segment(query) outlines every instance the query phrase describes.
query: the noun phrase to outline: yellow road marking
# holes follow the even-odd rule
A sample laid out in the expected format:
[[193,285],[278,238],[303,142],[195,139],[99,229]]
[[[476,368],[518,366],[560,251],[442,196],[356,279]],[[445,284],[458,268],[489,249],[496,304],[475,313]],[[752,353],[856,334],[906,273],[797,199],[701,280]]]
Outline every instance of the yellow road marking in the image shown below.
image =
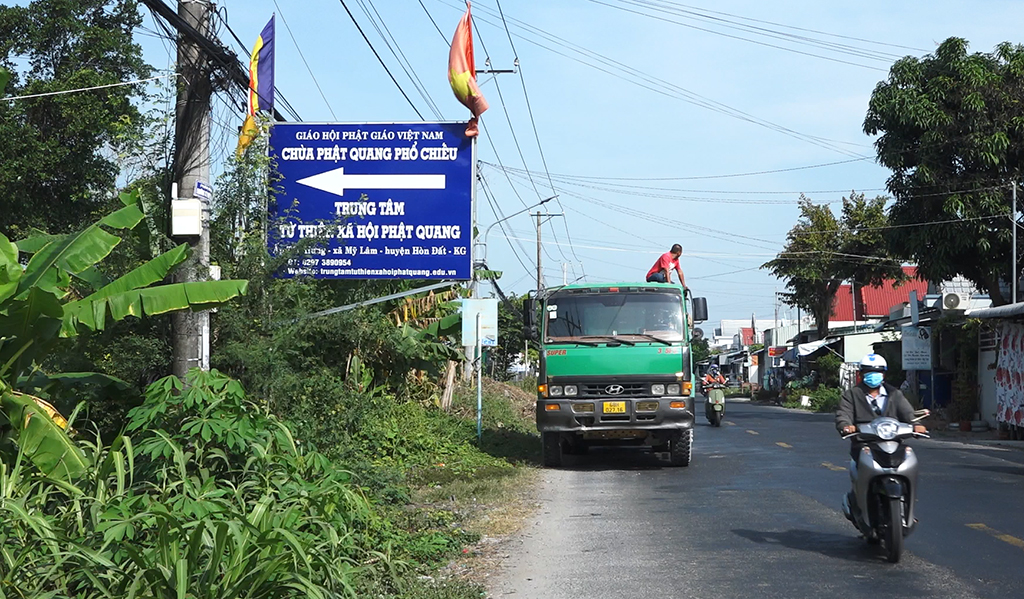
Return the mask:
[[752,430],[746,430],[746,432],[752,435],[758,435],[760,434],[756,431]]
[[822,466],[827,468],[833,471],[841,472],[847,469],[833,464],[829,462],[822,462]]
[[731,421],[724,421],[724,423],[730,426],[736,426],[736,423],[735,423]]
[[793,446],[789,444],[782,442],[777,442],[776,444],[781,447],[786,448],[792,448]]
[[1005,534],[993,529],[982,523],[966,524],[970,528],[987,533],[996,538],[1007,543],[1022,549],[1024,549],[1024,540],[1021,539],[1008,534]]

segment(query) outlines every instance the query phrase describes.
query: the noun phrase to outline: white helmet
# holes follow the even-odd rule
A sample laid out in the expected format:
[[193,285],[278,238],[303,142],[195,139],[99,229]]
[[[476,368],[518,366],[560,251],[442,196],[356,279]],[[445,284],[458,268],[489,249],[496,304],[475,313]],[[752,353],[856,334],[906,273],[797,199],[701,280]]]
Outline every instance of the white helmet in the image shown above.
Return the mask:
[[885,359],[881,356],[874,353],[869,353],[860,361],[860,371],[887,371],[887,364]]

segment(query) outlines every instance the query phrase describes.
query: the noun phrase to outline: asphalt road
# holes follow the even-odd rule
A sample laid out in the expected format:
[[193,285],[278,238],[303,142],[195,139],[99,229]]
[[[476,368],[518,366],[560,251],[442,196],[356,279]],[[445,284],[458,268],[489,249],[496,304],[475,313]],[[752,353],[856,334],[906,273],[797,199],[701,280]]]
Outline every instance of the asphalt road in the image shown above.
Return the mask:
[[673,468],[651,455],[621,450],[594,450],[590,455],[569,457],[565,468],[544,471],[538,499],[540,508],[510,545],[502,570],[491,585],[490,596],[548,599],[597,597],[726,599],[744,597],[792,599],[834,596],[842,599],[904,597],[1004,599],[1024,596],[1024,451],[933,439],[913,441],[922,464],[916,531],[907,538],[902,562],[889,565],[877,547],[868,546],[840,511],[841,496],[849,489],[848,446],[836,434],[830,416],[731,402],[721,429],[708,426],[699,405],[693,462],[689,468]]

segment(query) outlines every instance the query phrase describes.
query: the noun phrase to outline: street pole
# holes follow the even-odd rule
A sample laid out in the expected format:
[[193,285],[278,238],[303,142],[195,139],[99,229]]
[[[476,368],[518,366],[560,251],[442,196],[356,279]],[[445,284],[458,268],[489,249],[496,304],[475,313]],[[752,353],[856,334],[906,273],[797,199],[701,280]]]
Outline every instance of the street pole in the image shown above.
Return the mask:
[[568,264],[566,263],[562,263],[563,282],[562,283],[563,286],[567,285],[567,274]]
[[478,310],[476,317],[475,327],[476,333],[476,354],[479,361],[476,372],[477,376],[477,422],[478,444],[482,442],[482,352],[481,329],[481,314]]
[[541,256],[542,249],[541,242],[541,218],[542,214],[538,211],[536,214],[536,258],[537,269],[536,278],[536,288],[539,293],[543,288],[543,282]]
[[1015,180],[1012,186],[1012,203],[1013,203],[1011,220],[1012,234],[1012,298],[1011,303],[1015,303],[1018,301],[1017,292],[1018,281],[1017,258],[1017,221],[1016,217],[1017,209],[1017,186]]
[[539,292],[544,289],[544,281],[542,273],[541,254],[542,250],[541,237],[541,228],[544,221],[541,217],[551,218],[564,216],[564,213],[542,213],[539,211],[533,215],[537,217],[536,225],[537,247],[537,291]]
[[[210,259],[209,219],[210,213],[208,194],[196,194],[197,182],[207,186],[210,182],[210,110],[212,91],[211,70],[206,53],[182,34],[179,38],[177,57],[181,86],[178,93],[176,107],[175,152],[172,182],[177,182],[180,199],[198,199],[202,204],[202,227],[200,237],[188,239],[192,249],[191,257],[173,274],[175,282],[192,282],[208,279]],[[172,314],[172,373],[183,379],[190,368],[209,369],[209,311],[193,312],[186,310]],[[205,0],[179,0],[177,13],[185,22],[204,35],[210,35],[211,4]]]

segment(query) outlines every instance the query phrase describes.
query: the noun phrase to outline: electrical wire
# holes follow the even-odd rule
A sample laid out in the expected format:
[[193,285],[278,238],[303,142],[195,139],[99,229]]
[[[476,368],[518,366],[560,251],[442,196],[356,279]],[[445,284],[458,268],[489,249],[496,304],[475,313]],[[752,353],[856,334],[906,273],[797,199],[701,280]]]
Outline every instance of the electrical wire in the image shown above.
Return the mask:
[[[481,187],[487,200],[498,223],[500,229],[514,255],[527,273],[531,270],[523,261],[512,242],[512,240],[506,231],[504,222],[505,216],[497,205],[496,201],[492,198],[489,187],[486,184],[485,180],[481,176]],[[524,254],[528,254],[520,241],[516,241]],[[485,264],[489,269],[491,265]]]
[[437,120],[444,120],[443,115],[420,79],[411,63],[407,58],[399,43],[391,33],[384,20],[371,0],[356,0],[371,23],[405,74],[433,114]]
[[391,71],[377,51],[350,10],[344,0],[339,0],[355,27],[371,50],[392,81],[399,90],[407,102],[420,119],[425,120],[423,116],[394,76]]
[[743,25],[715,16],[705,15],[689,10],[664,8],[653,3],[640,0],[617,0],[618,4],[613,4],[599,0],[589,0],[593,3],[654,19],[661,22],[711,34],[785,51],[842,63],[855,67],[877,71],[887,71],[885,69],[847,60],[773,44],[692,25],[670,18],[628,8],[619,4],[650,8],[661,12],[712,23],[719,26],[769,38],[808,45],[825,50],[867,59],[891,62],[903,57],[897,54],[859,48],[846,44],[817,40],[804,36],[774,32],[765,28]]
[[149,82],[178,75],[176,73],[168,73],[170,74],[124,82],[80,88],[41,93],[0,98],[0,101],[10,101],[52,96],[91,91],[103,89],[133,85]]
[[418,0],[421,7],[429,19],[432,24],[446,44],[449,48],[452,44],[441,30],[431,14],[422,0]]
[[[541,142],[528,91],[524,73],[506,20],[502,9],[500,0],[495,0],[504,29],[514,56],[514,64],[518,65],[517,71],[522,86],[524,97],[541,161],[549,182],[549,187],[554,190],[553,183]],[[584,280],[586,276],[585,268],[572,248],[572,241],[567,219],[563,218],[562,222],[575,260],[580,263]],[[564,213],[564,207],[556,194],[556,202]],[[571,267],[575,276],[575,268]]]
[[712,10],[685,4],[668,0],[663,0],[663,3],[704,12],[710,14],[721,15],[751,22],[822,35],[835,38],[861,42],[870,44],[914,51],[919,52],[927,52],[928,50],[914,47],[878,41],[835,33],[789,25],[782,23],[747,17],[730,13]]
[[317,79],[309,65],[281,9],[277,0],[273,0],[274,5],[280,15],[282,21],[300,57],[324,102],[325,102],[332,117],[336,122],[337,118]]
[[[274,97],[275,103],[279,102],[286,113],[293,119],[300,122],[303,120],[279,88],[275,86],[274,91]],[[226,16],[217,13],[223,25],[231,35],[244,55],[249,55],[250,51],[230,26]]]
[[[554,177],[562,179],[577,179],[591,181],[677,181],[734,178],[765,175],[819,168],[827,167],[871,160],[871,156],[819,164],[778,169],[732,174],[698,176],[678,177],[605,177],[556,173]],[[489,166],[496,167],[490,163],[483,162]]]
[[[835,144],[861,145],[801,133],[742,111],[627,65],[512,17],[506,16],[508,22],[559,47],[583,57],[582,59],[558,50],[523,35],[515,34],[519,39],[560,56],[623,80],[650,91],[778,132],[782,134],[850,157],[864,159],[873,157],[856,154]],[[478,5],[478,13],[494,15],[494,11]],[[435,0],[451,9],[462,10],[444,0]],[[497,27],[498,25],[478,16],[478,20]],[[595,64],[587,60],[593,60],[600,64]]]

